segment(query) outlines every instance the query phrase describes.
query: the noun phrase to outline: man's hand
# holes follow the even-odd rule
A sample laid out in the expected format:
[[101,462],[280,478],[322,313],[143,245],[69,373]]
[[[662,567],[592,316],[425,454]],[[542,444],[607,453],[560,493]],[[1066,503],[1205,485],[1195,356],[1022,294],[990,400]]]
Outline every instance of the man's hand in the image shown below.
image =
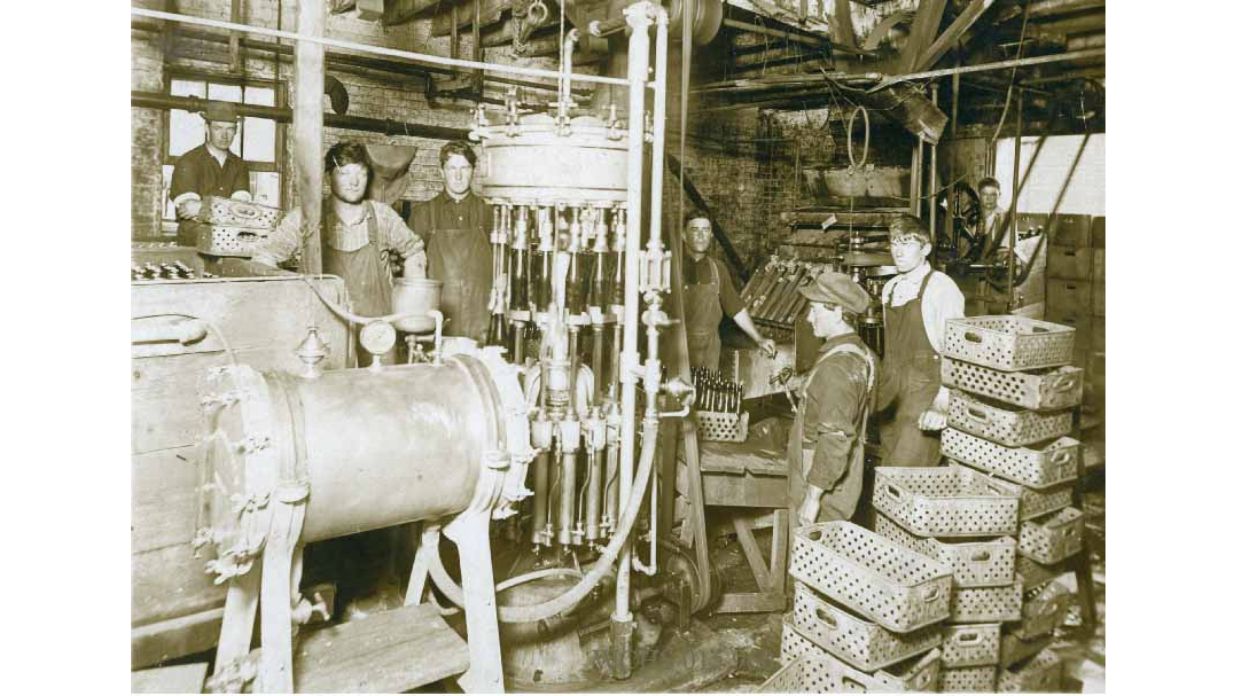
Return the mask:
[[760,338],[757,343],[761,351],[770,358],[775,358],[777,354],[777,348],[774,340],[766,338]]
[[191,198],[182,201],[176,206],[177,212],[179,217],[187,219],[196,219],[200,213],[202,205],[201,200]]
[[800,526],[814,525],[818,517],[823,490],[811,484],[807,484],[804,499],[797,512],[798,521]]
[[920,430],[927,431],[939,431],[946,427],[947,423],[947,415],[939,411],[929,409],[921,414],[918,421],[918,426]]

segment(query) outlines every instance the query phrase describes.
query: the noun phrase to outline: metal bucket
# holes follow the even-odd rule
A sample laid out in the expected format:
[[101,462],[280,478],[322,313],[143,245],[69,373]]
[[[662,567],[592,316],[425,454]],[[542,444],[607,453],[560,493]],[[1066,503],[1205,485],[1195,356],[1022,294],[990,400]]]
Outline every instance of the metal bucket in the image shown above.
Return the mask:
[[396,328],[407,333],[416,334],[432,333],[435,328],[435,321],[428,313],[439,308],[442,285],[442,280],[396,278],[394,282],[394,290],[392,300],[394,314],[409,314],[393,323]]

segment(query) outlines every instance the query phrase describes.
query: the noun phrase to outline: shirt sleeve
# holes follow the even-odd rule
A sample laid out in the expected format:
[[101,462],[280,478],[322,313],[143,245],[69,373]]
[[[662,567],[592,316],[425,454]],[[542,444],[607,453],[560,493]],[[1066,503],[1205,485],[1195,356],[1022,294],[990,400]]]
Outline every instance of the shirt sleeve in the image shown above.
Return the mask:
[[735,316],[746,308],[736,290],[727,266],[722,261],[714,261],[718,277],[719,290],[721,306],[725,314],[731,317]]
[[299,246],[301,237],[301,211],[297,208],[287,213],[267,238],[253,250],[252,261],[270,266],[275,266],[291,258]]
[[927,331],[929,341],[937,353],[942,352],[948,320],[965,317],[965,301],[964,296],[954,281],[943,273],[934,273],[925,296],[925,300],[922,307],[924,326]]
[[175,200],[187,193],[192,193],[200,197],[200,176],[194,158],[187,152],[175,165],[170,185],[169,197]]
[[394,250],[405,258],[410,258],[419,253],[423,253],[425,246],[421,238],[411,230],[399,215],[388,205],[375,203],[374,208],[379,218],[379,229],[384,238],[382,243],[386,249]]
[[818,415],[807,426],[806,438],[814,437],[814,454],[806,482],[827,492],[832,489],[847,471],[856,436],[854,424],[858,417],[866,385],[858,383],[853,374],[859,358],[852,356],[831,357],[820,369],[820,373],[809,385],[809,396],[815,401]]

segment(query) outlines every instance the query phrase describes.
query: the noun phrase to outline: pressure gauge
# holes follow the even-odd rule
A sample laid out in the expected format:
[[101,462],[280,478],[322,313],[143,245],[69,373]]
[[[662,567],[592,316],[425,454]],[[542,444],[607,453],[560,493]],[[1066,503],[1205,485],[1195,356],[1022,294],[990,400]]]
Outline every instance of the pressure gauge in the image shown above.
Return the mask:
[[359,337],[361,345],[372,355],[381,355],[386,353],[394,347],[396,340],[396,332],[393,326],[385,321],[374,321],[364,326],[361,330]]

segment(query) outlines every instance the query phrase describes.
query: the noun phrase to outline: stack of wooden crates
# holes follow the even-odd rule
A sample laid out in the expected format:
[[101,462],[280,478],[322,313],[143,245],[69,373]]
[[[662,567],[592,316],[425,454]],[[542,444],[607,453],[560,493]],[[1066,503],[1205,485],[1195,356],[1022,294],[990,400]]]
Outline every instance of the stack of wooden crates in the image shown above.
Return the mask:
[[[1058,657],[1046,647],[1065,614],[1067,592],[1055,579],[1064,571],[1061,563],[1082,549],[1083,513],[1073,507],[1073,482],[1080,474],[1081,444],[1071,437],[1075,409],[1082,400],[1083,371],[1074,366],[1076,331],[1070,327],[1021,317],[988,315],[950,321],[946,334],[941,378],[951,390],[947,429],[942,434],[942,452],[950,464],[938,477],[956,480],[951,499],[957,510],[952,525],[977,537],[985,518],[988,532],[1010,532],[1016,539],[1015,557],[1008,554],[1008,543],[989,538],[968,544],[934,543],[939,553],[950,559],[955,578],[989,585],[955,589],[953,621],[997,621],[998,651],[983,651],[985,664],[945,663],[944,688],[990,690],[1009,691],[1058,691],[1063,668]],[[990,626],[968,626],[953,629],[988,640]],[[1007,524],[1005,509],[992,500],[1016,500],[1013,527]],[[1008,579],[1009,568],[996,560],[1014,561],[1012,589],[989,586]],[[979,613],[967,613],[959,599],[974,598]],[[881,508],[877,478],[876,507]],[[921,495],[943,495],[922,489]]]
[[1084,462],[1087,467],[1099,464],[1105,459],[1103,418],[1105,401],[1105,216],[1057,215],[1048,233],[1045,317],[1047,321],[1075,328],[1074,347],[1074,364],[1085,368],[1085,375],[1081,425],[1087,450]]

